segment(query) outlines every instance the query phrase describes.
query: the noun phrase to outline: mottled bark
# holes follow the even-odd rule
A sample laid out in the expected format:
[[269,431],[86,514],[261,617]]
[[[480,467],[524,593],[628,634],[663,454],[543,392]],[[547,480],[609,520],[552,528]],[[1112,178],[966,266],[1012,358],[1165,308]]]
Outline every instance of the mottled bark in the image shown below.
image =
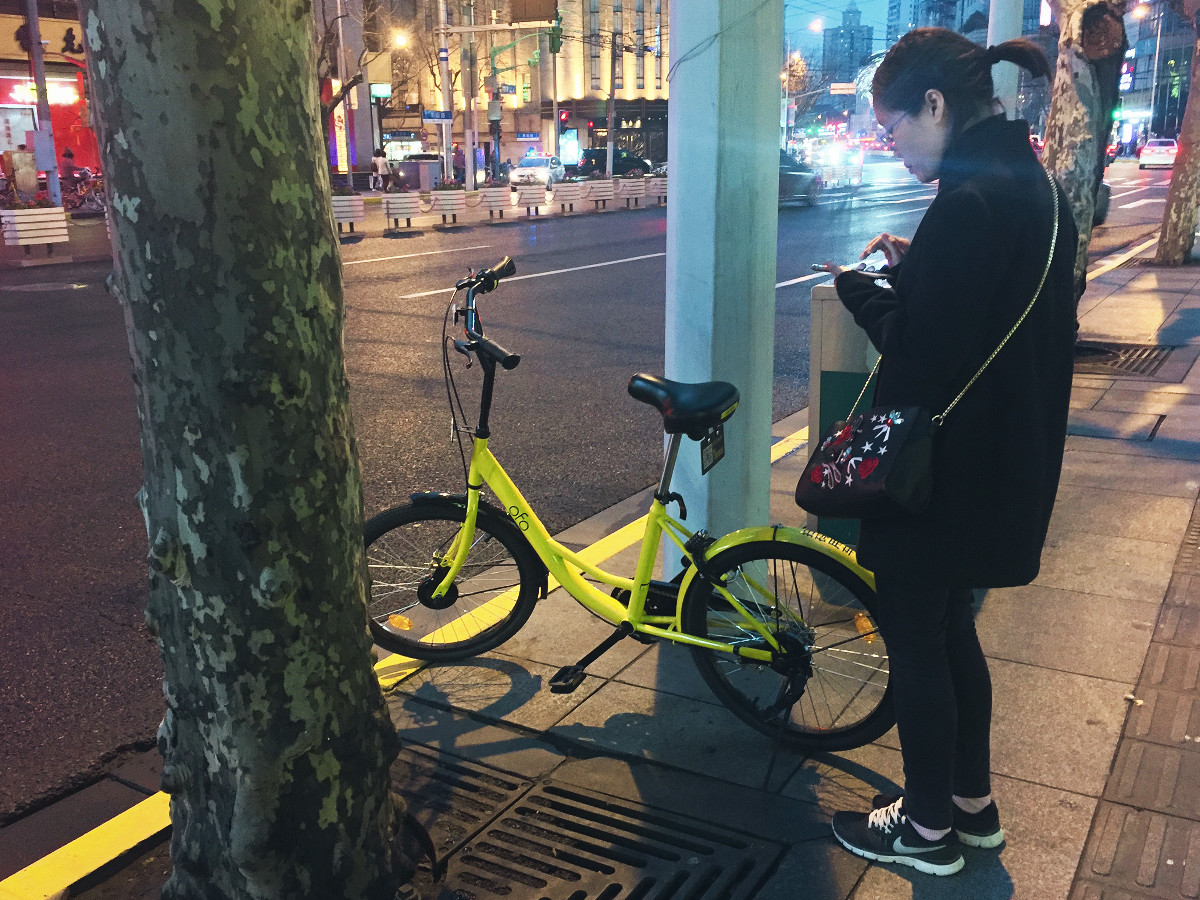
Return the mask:
[[1079,235],[1076,257],[1076,281],[1081,295],[1085,284],[1090,239],[1097,194],[1103,175],[1105,150],[1112,123],[1112,112],[1117,101],[1120,66],[1127,44],[1122,23],[1125,2],[1096,2],[1092,0],[1063,0],[1058,5],[1060,32],[1057,65],[1046,129],[1043,163],[1059,182],[1068,198]]
[[162,895],[167,898],[384,898],[407,873],[394,850],[402,804],[389,794],[389,770],[398,742],[373,673],[365,622],[361,492],[342,351],[344,312],[340,265],[318,109],[311,0],[84,0],[82,5],[114,233],[113,291],[124,306],[140,422],[145,479],[141,496],[149,538],[150,596],[146,615],[164,656],[167,711],[158,740],[165,759],[163,786],[171,795],[173,874]]
[[[1194,100],[1198,92],[1193,88],[1189,92],[1178,142],[1178,148],[1167,197],[1155,261],[1160,265],[1179,266],[1190,257],[1193,248],[1197,219],[1197,207],[1200,200],[1200,101]],[[1194,44],[1190,71],[1195,74],[1200,63],[1200,39]]]

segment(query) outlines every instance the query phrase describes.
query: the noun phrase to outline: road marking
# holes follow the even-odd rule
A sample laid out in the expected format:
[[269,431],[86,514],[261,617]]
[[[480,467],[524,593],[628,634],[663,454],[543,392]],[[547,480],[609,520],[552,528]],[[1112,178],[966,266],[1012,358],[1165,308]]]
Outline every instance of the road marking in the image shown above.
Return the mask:
[[377,258],[347,261],[343,261],[343,266],[405,259],[429,255],[433,255],[489,248],[492,245],[476,245],[472,246],[432,251]]
[[[655,258],[664,257],[666,252],[659,252],[597,263],[552,270],[544,272],[513,276],[506,278],[503,282],[508,283],[531,278],[536,278],[614,265]],[[441,288],[434,290],[402,295],[398,299],[411,299],[446,293],[448,289]]]
[[777,283],[774,288],[778,289],[814,279],[831,277],[831,273],[824,271],[813,273],[809,275]]
[[875,218],[884,218],[914,213],[923,213],[927,207],[903,210],[899,210],[891,212],[878,214]]
[[1158,242],[1158,237],[1156,236],[1127,252],[1102,263],[1094,270],[1088,272],[1086,277],[1093,278],[1102,275],[1116,268],[1126,261],[1132,258]]
[[1117,194],[1113,194],[1110,198],[1111,201],[1122,197],[1141,192],[1148,189],[1148,186],[1143,186]]
[[37,292],[60,291],[83,289],[90,286],[85,283],[59,283],[51,282],[49,283],[34,283],[22,285],[7,285],[0,288],[0,290],[18,292]]
[[1134,201],[1117,207],[1119,209],[1130,209],[1149,204],[1165,203],[1165,198],[1149,198]]

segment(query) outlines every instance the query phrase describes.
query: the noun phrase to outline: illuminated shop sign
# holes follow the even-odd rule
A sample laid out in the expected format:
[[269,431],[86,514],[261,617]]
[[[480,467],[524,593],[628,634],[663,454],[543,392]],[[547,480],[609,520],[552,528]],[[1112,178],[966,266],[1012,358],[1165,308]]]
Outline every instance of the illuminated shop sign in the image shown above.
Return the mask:
[[[27,78],[14,78],[0,76],[0,102],[27,105],[36,105],[37,101],[36,84]],[[65,106],[72,106],[78,103],[80,99],[76,83],[72,81],[56,80],[47,79],[47,98],[50,105]]]

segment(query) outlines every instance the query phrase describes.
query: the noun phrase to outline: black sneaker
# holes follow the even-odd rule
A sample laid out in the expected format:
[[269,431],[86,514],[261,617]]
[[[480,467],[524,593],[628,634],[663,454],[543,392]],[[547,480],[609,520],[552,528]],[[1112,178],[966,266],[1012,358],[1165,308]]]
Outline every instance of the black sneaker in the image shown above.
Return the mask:
[[903,812],[903,797],[890,805],[867,813],[838,812],[833,815],[832,826],[834,835],[845,848],[856,855],[872,860],[907,865],[925,873],[942,876],[956,873],[963,868],[964,858],[949,836],[936,841],[929,841],[918,834]]
[[[968,846],[985,849],[993,849],[1005,841],[1005,834],[1000,824],[997,805],[992,800],[986,808],[978,813],[967,813],[954,804],[953,811],[953,829],[959,841]],[[877,809],[889,806],[903,795],[878,794],[873,798],[872,808]]]

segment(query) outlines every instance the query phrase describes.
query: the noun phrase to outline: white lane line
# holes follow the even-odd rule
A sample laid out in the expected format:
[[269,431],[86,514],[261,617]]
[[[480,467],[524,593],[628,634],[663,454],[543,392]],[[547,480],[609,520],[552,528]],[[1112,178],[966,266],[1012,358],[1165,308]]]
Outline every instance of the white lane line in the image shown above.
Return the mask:
[[831,278],[831,273],[823,271],[813,273],[809,275],[777,283],[774,288],[778,289],[819,278]]
[[[660,252],[597,263],[522,275],[512,276],[503,280],[507,283],[532,278],[536,278],[632,262],[661,257],[665,257],[665,252]],[[434,290],[403,295],[397,299],[410,299],[446,293],[448,288],[441,288]]]
[[1149,204],[1164,203],[1166,198],[1153,198],[1137,200],[1117,207],[1119,209],[1130,209]]
[[347,261],[342,262],[344,266],[412,258],[429,255],[433,255],[489,248],[492,245],[475,245],[465,247],[408,254],[378,258]]
[[[914,209],[900,210],[878,214],[875,218],[884,218],[914,213],[924,212],[924,208],[912,208]],[[933,199],[931,197],[927,199]]]
[[1148,189],[1148,186],[1143,186],[1135,189],[1112,195],[1109,200],[1118,199],[1122,197],[1141,192]]

